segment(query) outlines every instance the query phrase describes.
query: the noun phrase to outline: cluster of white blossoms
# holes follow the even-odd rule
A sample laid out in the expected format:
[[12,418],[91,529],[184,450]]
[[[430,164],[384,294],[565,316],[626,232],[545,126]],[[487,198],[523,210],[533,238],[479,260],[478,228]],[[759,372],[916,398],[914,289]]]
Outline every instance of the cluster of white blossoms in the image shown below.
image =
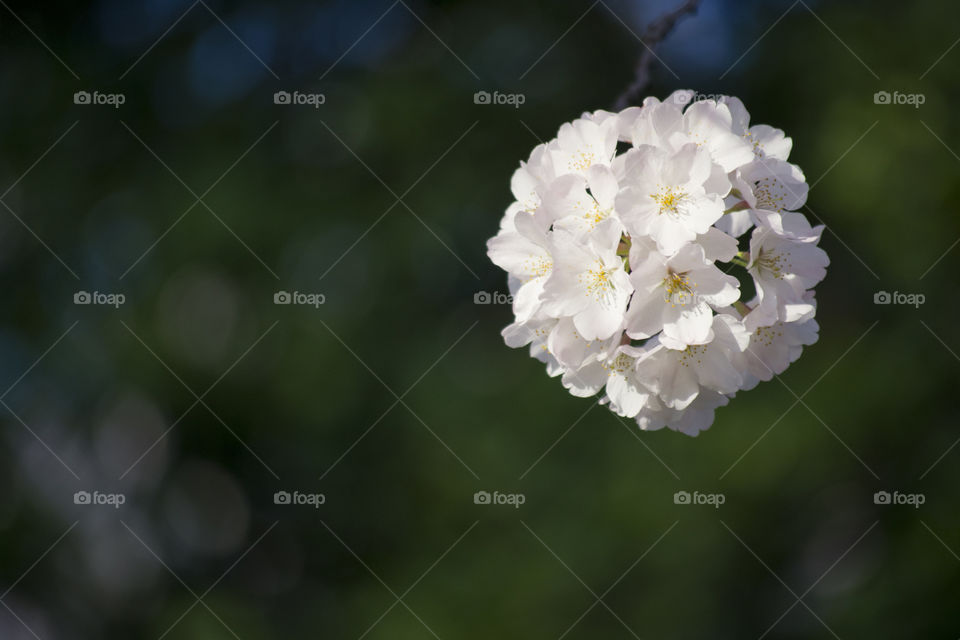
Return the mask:
[[818,335],[813,287],[825,277],[828,256],[817,246],[823,226],[812,227],[800,209],[809,190],[801,169],[786,160],[793,144],[783,131],[764,125],[752,125],[740,99],[696,100],[692,91],[678,91],[662,102],[653,97],[618,113],[598,111],[562,125],[556,138],[537,147],[511,178],[514,201],[503,216],[498,234],[488,241],[488,257],[508,273],[515,321],[502,331],[509,347],[526,346],[574,396],[588,397],[603,391],[602,401],[619,415],[635,419],[642,429],[670,428],[693,436],[712,425],[715,410],[741,389],[749,389],[785,370]]

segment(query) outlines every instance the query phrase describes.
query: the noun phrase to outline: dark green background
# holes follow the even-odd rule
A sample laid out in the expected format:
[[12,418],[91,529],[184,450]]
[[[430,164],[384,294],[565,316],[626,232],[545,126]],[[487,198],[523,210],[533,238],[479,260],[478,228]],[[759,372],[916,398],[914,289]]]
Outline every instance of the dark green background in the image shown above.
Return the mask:
[[[710,0],[661,47],[650,93],[662,97],[677,88],[738,95],[758,122],[784,128],[811,186],[807,215],[828,226],[822,243],[833,263],[818,290],[820,341],[780,378],[737,397],[698,439],[671,432],[644,433],[588,400],[572,398],[524,351],[505,348],[498,333],[511,317],[508,306],[473,304],[476,291],[506,291],[505,275],[486,260],[485,246],[509,200],[508,177],[533,146],[583,111],[609,107],[631,77],[643,26],[673,2],[409,2],[324,2],[163,2],[35,3],[6,0],[0,14],[0,193],[0,261],[3,428],[0,469],[0,638],[241,638],[430,638],[758,638],[923,638],[958,638],[960,575],[957,472],[959,337],[956,331],[960,138],[955,112],[960,8],[939,2],[742,2]],[[125,493],[121,509],[73,505],[78,490]],[[124,293],[121,309],[72,304],[77,290]],[[122,108],[73,105],[77,90],[124,93]],[[276,490],[324,493],[320,509],[273,504]],[[474,505],[477,490],[524,493],[522,508]],[[321,308],[273,305],[280,289],[325,294]],[[475,90],[522,92],[522,107],[474,105]],[[274,105],[277,90],[324,93],[323,107]],[[721,508],[674,505],[678,490],[725,494]],[[874,305],[879,290],[925,294],[922,307]],[[924,494],[922,507],[873,504],[878,490]],[[924,94],[923,106],[874,104],[879,90]],[[121,480],[122,473],[169,428],[169,433]]]

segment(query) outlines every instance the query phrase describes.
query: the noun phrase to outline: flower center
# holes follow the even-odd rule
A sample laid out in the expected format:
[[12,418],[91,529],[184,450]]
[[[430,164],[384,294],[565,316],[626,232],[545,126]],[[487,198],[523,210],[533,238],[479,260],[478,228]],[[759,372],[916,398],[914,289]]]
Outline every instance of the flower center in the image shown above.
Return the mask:
[[595,229],[597,225],[610,216],[612,209],[606,210],[602,209],[594,197],[588,195],[588,203],[586,204],[581,200],[577,200],[575,207],[581,211],[584,222],[590,230]]
[[613,290],[613,283],[611,279],[612,270],[605,270],[598,260],[596,268],[587,270],[579,276],[579,281],[586,287],[586,295],[592,295],[598,301],[608,296]]
[[693,288],[697,285],[691,282],[687,273],[675,273],[671,271],[663,281],[664,293],[664,301],[669,303],[674,307],[678,304],[684,306],[693,300]]
[[571,170],[584,171],[594,164],[596,158],[593,152],[581,150],[571,156],[568,163]]
[[781,212],[784,207],[784,192],[778,180],[774,178],[764,178],[754,183],[754,193],[757,200],[757,208],[760,209]]
[[755,158],[762,158],[764,155],[764,150],[759,141],[755,139],[754,135],[748,131],[743,134],[743,136],[747,141],[752,146]]
[[683,351],[681,353],[679,362],[680,366],[688,367],[692,362],[695,366],[701,364],[702,364],[702,358],[706,353],[709,345],[690,345]]
[[586,220],[591,230],[595,228],[598,224],[609,217],[612,211],[608,210],[603,210],[595,199],[591,198],[590,208],[585,215]]
[[540,200],[539,196],[535,194],[531,194],[528,198],[521,203],[522,211],[529,213],[533,213],[539,208],[540,204]]
[[603,366],[612,374],[623,374],[633,368],[635,359],[634,358],[623,353],[619,353],[613,361]]
[[770,326],[757,328],[755,332],[756,340],[759,345],[768,347],[773,345],[775,341],[783,336],[781,329],[783,324],[779,321],[777,324]]
[[549,275],[553,267],[553,262],[549,257],[543,256],[532,256],[526,260],[526,270],[528,271],[530,280],[543,277]]
[[765,251],[761,248],[755,261],[754,264],[758,271],[766,274],[775,279],[783,279],[784,275],[784,268],[789,269],[791,265],[786,261],[788,257],[776,252]]
[[681,206],[688,197],[687,193],[678,187],[672,186],[661,187],[659,193],[650,196],[659,205],[659,214],[667,213],[676,216],[682,213]]

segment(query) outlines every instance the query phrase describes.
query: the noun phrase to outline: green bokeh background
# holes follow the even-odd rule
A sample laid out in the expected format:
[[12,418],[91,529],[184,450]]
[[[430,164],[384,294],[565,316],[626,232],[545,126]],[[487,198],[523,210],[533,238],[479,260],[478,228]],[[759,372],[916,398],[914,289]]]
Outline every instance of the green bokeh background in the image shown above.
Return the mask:
[[[807,215],[827,225],[822,244],[832,259],[827,279],[818,287],[820,341],[780,378],[738,396],[697,439],[668,431],[646,433],[562,389],[525,351],[505,348],[498,333],[511,317],[507,305],[474,305],[476,291],[506,291],[505,277],[484,255],[507,203],[509,175],[534,145],[586,109],[609,108],[629,79],[641,46],[633,34],[674,3],[449,1],[437,2],[46,3],[10,2],[0,10],[0,183],[8,209],[0,209],[1,370],[4,380],[0,517],[0,638],[359,638],[752,638],[955,638],[960,636],[960,529],[958,523],[957,299],[959,134],[956,118],[959,8],[938,2],[707,2],[661,47],[650,93],[662,97],[678,87],[740,96],[757,122],[782,127],[794,140],[793,154],[812,186]],[[72,104],[75,90],[124,93],[120,109]],[[73,305],[77,290],[124,293],[122,308]],[[324,293],[321,308],[273,305],[277,290]],[[121,509],[73,504],[79,490],[124,493]],[[273,104],[277,90],[324,93],[321,108]],[[521,108],[473,104],[477,90],[524,93]],[[325,494],[320,509],[273,504],[279,490]],[[724,494],[721,508],[675,505],[679,490]],[[524,494],[522,507],[474,505],[478,490]],[[873,504],[879,490],[924,494],[922,507]],[[880,290],[925,294],[921,307],[873,304]],[[922,106],[874,104],[880,90],[924,94]]]

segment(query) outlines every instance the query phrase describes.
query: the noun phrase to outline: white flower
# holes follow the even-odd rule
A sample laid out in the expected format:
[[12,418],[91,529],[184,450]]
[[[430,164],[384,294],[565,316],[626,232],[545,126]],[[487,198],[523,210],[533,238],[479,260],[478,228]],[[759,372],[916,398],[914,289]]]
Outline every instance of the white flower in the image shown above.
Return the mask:
[[[616,197],[619,189],[617,180],[609,167],[602,165],[594,165],[585,172],[586,177],[579,174],[566,175],[557,179],[546,193],[542,213],[547,220],[551,221],[555,229],[563,229],[579,235],[595,231],[600,223],[608,219],[616,219],[614,211]],[[617,225],[618,232],[623,228]]]
[[771,158],[786,161],[792,148],[792,139],[786,136],[782,130],[765,125],[749,126],[750,116],[743,104],[738,98],[726,96],[720,100],[729,108],[732,115],[733,132],[743,137],[751,145],[756,158]]
[[511,192],[522,210],[532,212],[539,206],[542,190],[551,183],[555,176],[552,158],[545,145],[540,145],[532,152],[528,163],[521,163],[521,167],[515,171],[511,179]]
[[551,378],[562,374],[564,370],[555,357],[549,351],[546,345],[547,338],[558,322],[555,318],[533,318],[525,323],[516,322],[508,325],[501,333],[508,347],[517,348],[529,345],[529,351],[531,356],[547,364],[547,371]]
[[673,99],[650,107],[635,120],[632,132],[633,144],[638,147],[645,144],[652,144],[674,151],[691,142],[707,150],[713,161],[720,165],[726,173],[754,159],[753,148],[746,138],[733,131],[733,117],[727,105],[709,100],[695,102],[682,112],[681,107],[689,97],[682,94],[674,94]]
[[819,326],[814,319],[804,321],[784,323],[779,321],[772,325],[758,328],[751,334],[749,345],[744,355],[745,377],[743,389],[748,390],[753,388],[761,381],[770,381],[773,376],[781,373],[801,355],[803,347],[817,342]]
[[801,208],[806,200],[808,189],[803,172],[795,165],[776,159],[754,161],[737,170],[732,181],[750,208],[774,212],[795,211]]
[[643,350],[623,345],[617,348],[607,357],[594,358],[579,369],[568,371],[563,378],[563,383],[574,395],[589,396],[604,388],[606,393],[602,402],[609,405],[614,412],[623,417],[634,417],[646,407],[659,405],[648,388],[642,384],[637,375],[637,364],[647,355]]
[[546,144],[541,144],[534,148],[527,162],[520,162],[521,166],[513,174],[510,185],[515,201],[509,205],[500,225],[502,230],[514,230],[514,219],[517,213],[522,212],[534,213],[540,205],[543,191],[552,183],[556,176],[551,155]]
[[805,203],[809,188],[802,172],[797,166],[777,159],[770,158],[766,159],[759,158],[754,161],[739,168],[731,174],[731,182],[734,188],[725,202],[729,212],[717,223],[717,228],[735,237],[739,237],[757,223],[763,212],[773,212],[794,211],[800,209]]
[[700,432],[709,428],[713,423],[716,409],[729,403],[729,396],[706,389],[702,389],[693,403],[682,412],[675,412],[670,421],[670,428],[690,436],[697,436]]
[[656,430],[665,427],[692,436],[696,436],[701,432],[709,428],[713,424],[716,408],[729,404],[729,396],[706,389],[701,389],[699,394],[689,406],[682,410],[676,410],[657,405],[656,399],[652,398],[647,405],[636,417],[639,427],[644,430]]
[[623,417],[634,417],[645,407],[650,406],[652,402],[659,404],[648,389],[640,382],[636,372],[637,362],[637,350],[623,345],[612,360],[607,365],[610,373],[605,388],[606,396],[603,402],[609,404],[611,410]]
[[593,165],[609,165],[615,155],[618,136],[618,121],[614,118],[608,118],[599,122],[586,118],[582,118],[560,126],[557,139],[548,144],[557,176],[569,173],[577,173],[584,174]]
[[[616,348],[620,341],[621,334],[617,333],[605,340],[590,340],[583,338],[577,330],[571,317],[565,317],[557,322],[547,339],[547,346],[549,350],[557,359],[559,363],[569,370],[577,370],[586,363],[606,358],[609,353]],[[592,395],[594,391],[585,395]]]
[[653,340],[638,369],[638,376],[645,386],[658,395],[666,407],[680,411],[690,405],[704,387],[723,394],[736,393],[743,381],[742,371],[736,366],[749,342],[749,334],[741,322],[731,315],[719,314],[713,317],[712,328],[715,337],[711,342],[701,345],[690,345],[681,350],[668,348],[657,339]]
[[725,176],[714,173],[709,154],[694,144],[687,144],[674,154],[648,145],[627,152],[625,164],[625,187],[617,197],[616,205],[625,226],[632,236],[651,236],[655,241],[663,254],[672,255],[682,246],[704,233],[723,215],[723,198],[731,188]]
[[[809,190],[801,169],[787,161],[793,142],[779,128],[750,124],[750,115],[737,98],[696,101],[693,91],[679,90],[662,102],[653,97],[617,113],[597,110],[560,127],[557,138],[536,147],[511,178],[512,199],[487,250],[492,261],[507,272],[514,320],[502,333],[508,347],[526,347],[574,396],[587,397],[602,393],[600,402],[645,430],[667,428],[693,436],[710,427],[716,411],[737,393],[783,372],[818,335],[814,287],[824,278],[829,259],[817,245],[824,227],[813,227],[801,212]],[[755,299],[740,302],[740,282],[749,274],[755,285]],[[617,142],[631,144],[627,151],[617,154]]]
[[615,253],[620,237],[619,226],[613,219],[601,223],[595,233],[590,234],[585,243],[581,243],[574,234],[560,230],[553,231],[553,253],[555,260],[552,272],[544,285],[542,297],[544,313],[552,317],[570,316],[581,336],[588,340],[608,338],[621,327],[628,300],[633,288],[624,267],[624,260]]
[[[816,245],[823,227],[810,229],[803,214],[797,213],[767,215],[761,221],[761,225],[755,228],[750,243],[750,260],[747,267],[756,284],[758,304],[747,316],[745,320],[749,329],[772,324],[777,321],[792,322],[799,320],[812,312],[813,308],[805,299],[805,292],[813,287],[825,277],[829,260],[826,253]],[[809,230],[807,235],[803,235],[803,230]]]
[[521,323],[530,318],[538,311],[544,283],[553,270],[553,259],[549,251],[550,243],[545,232],[536,220],[534,214],[519,212],[513,218],[513,230],[501,230],[499,234],[488,241],[488,255],[494,263],[519,280],[520,286],[514,293],[514,312]]
[[[674,256],[667,258],[655,251],[649,251],[645,260],[634,266],[630,278],[635,290],[626,318],[626,332],[633,339],[649,338],[663,330],[660,341],[670,348],[678,349],[711,341],[713,313],[711,307],[726,307],[739,298],[739,282],[735,277],[726,275],[717,268],[712,261],[706,259],[703,248],[697,244],[688,244],[681,248]],[[634,251],[631,260],[632,266],[639,251]]]

